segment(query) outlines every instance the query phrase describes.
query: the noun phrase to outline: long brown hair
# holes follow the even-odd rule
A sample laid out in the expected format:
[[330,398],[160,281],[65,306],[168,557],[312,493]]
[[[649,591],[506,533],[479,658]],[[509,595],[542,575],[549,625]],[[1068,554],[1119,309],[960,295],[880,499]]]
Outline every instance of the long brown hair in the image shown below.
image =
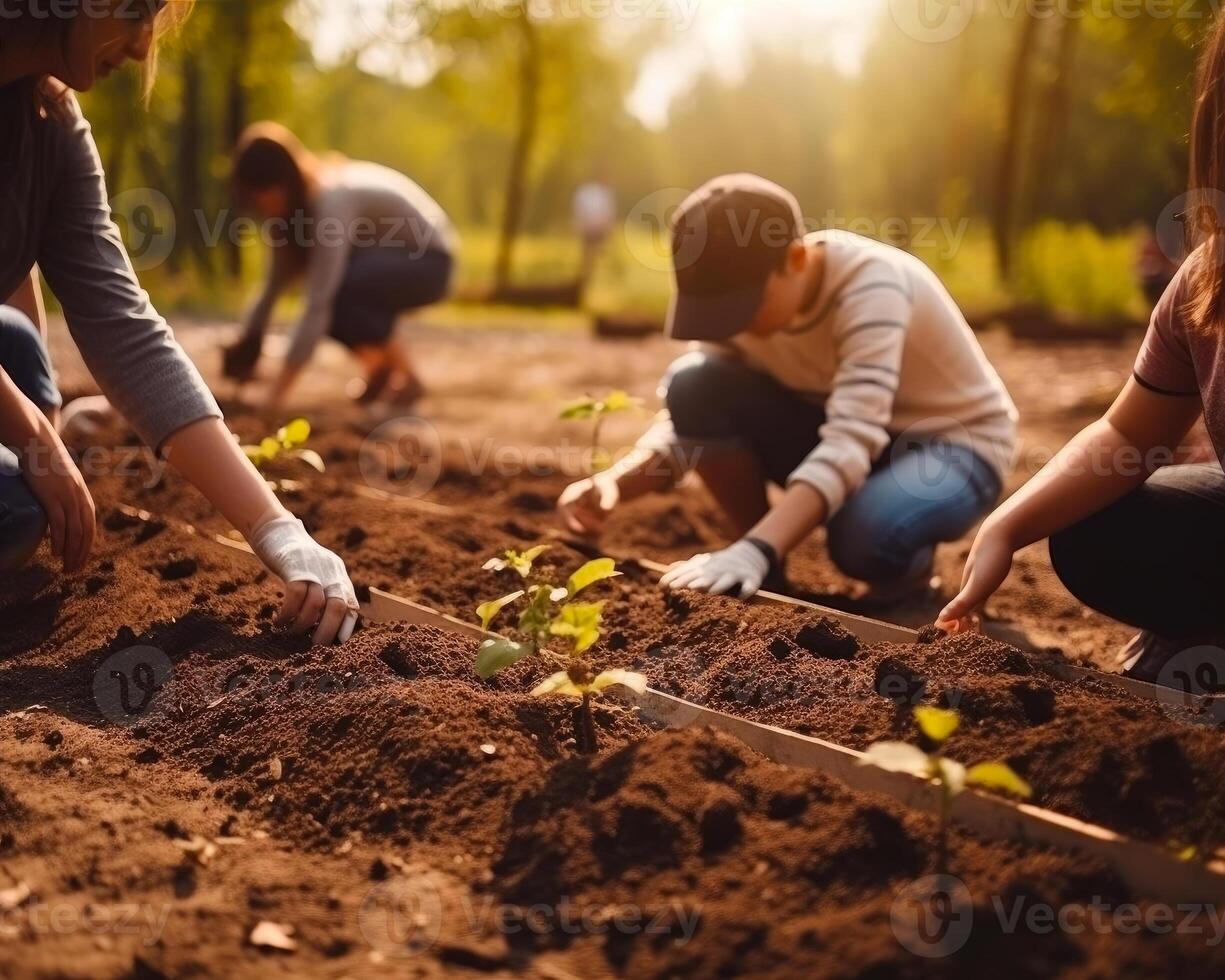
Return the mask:
[[[310,216],[312,208],[312,201],[319,188],[320,176],[320,160],[287,128],[277,123],[264,121],[253,124],[243,133],[233,153],[232,184],[235,204],[241,210],[250,211],[254,192],[280,187],[286,191],[291,222]],[[302,234],[295,234],[292,227],[271,227],[269,231],[273,247],[278,249],[287,270],[296,273],[304,270],[309,260],[308,246]]]
[[[152,18],[154,35],[148,58],[141,66],[142,91],[146,99],[151,94],[157,71],[159,42],[180,27],[189,16],[196,0],[136,0],[135,5],[140,16]],[[69,34],[77,18],[85,15],[79,4],[62,3],[57,8],[61,15],[53,17],[48,16],[45,0],[6,0],[5,22],[15,27],[30,22],[44,32],[53,32],[57,42],[62,46],[68,43]],[[69,88],[49,75],[29,79],[21,87],[28,95],[28,100],[23,99],[36,113],[47,118],[66,119]]]
[[1190,274],[1191,289],[1185,312],[1195,328],[1202,331],[1225,330],[1225,210],[1217,203],[1225,200],[1225,15],[1218,20],[1201,58],[1198,71],[1194,115],[1191,134],[1191,159],[1190,192],[1186,217],[1193,244],[1201,249]]

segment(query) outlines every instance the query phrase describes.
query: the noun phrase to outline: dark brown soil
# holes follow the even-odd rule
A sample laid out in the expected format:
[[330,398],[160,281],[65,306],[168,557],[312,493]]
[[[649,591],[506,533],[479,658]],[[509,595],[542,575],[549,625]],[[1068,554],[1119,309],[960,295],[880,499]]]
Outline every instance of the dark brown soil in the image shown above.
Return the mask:
[[[1225,736],[1216,726],[1188,724],[1159,704],[1132,698],[1103,683],[1057,681],[1041,667],[1054,654],[1026,652],[985,637],[946,638],[924,644],[865,646],[803,611],[691,594],[667,595],[630,565],[626,576],[605,588],[607,637],[595,653],[606,666],[631,667],[645,672],[654,686],[701,703],[860,749],[881,739],[914,739],[910,709],[921,701],[955,707],[965,719],[950,754],[968,763],[1003,757],[1033,784],[1038,804],[1160,844],[1195,844],[1209,851],[1225,845],[1225,789],[1218,777]],[[429,499],[448,503],[450,513],[424,508],[414,499],[374,500],[363,495],[344,461],[355,457],[354,436],[343,432],[320,435],[319,444],[338,462],[325,476],[305,477],[298,465],[287,502],[321,540],[346,558],[357,582],[385,589],[472,621],[478,603],[518,588],[517,575],[501,578],[481,570],[485,557],[551,540],[552,548],[537,565],[540,574],[558,583],[593,551],[560,539],[543,504],[556,488],[547,481],[473,479],[454,460],[442,467],[441,490]],[[146,498],[148,507],[221,532],[225,526],[197,494],[173,478]],[[688,540],[710,541],[708,533],[678,521],[676,501],[660,498],[639,504],[674,534],[655,539],[654,554]],[[598,544],[613,554],[635,554],[637,529],[623,524]],[[112,480],[101,491],[107,495],[127,492]],[[280,479],[292,470],[277,463],[269,475]]]
[[[525,696],[545,665],[527,660],[486,686],[472,676],[470,643],[432,630],[392,625],[367,628],[342,649],[316,648],[271,630],[277,588],[255,563],[177,527],[177,521],[214,522],[173,481],[150,495],[100,480],[96,488],[102,519],[97,553],[85,573],[56,578],[42,559],[0,587],[0,888],[24,880],[35,897],[0,917],[0,973],[13,976],[358,975],[519,974],[533,976],[976,976],[990,968],[1017,975],[1219,975],[1223,962],[1204,937],[1004,932],[996,903],[1120,903],[1135,899],[1104,869],[1085,859],[954,835],[950,864],[972,896],[972,933],[956,955],[930,962],[907,952],[890,923],[898,890],[936,870],[934,821],[814,775],[783,770],[713,732],[654,733],[612,701],[597,710],[603,750],[591,758],[574,751],[570,706]],[[521,510],[460,520],[355,502],[329,477],[291,500],[330,545],[355,540],[350,557],[358,579],[424,596],[461,613],[490,591],[488,574],[474,571],[490,549],[531,540],[539,518]],[[871,673],[876,652],[856,650],[830,625],[698,596],[673,600],[631,576],[604,586],[612,629],[602,660],[643,664],[662,685],[683,680],[682,643],[730,659],[733,651]],[[116,654],[136,646],[160,650],[170,666],[146,711],[115,724],[114,705],[95,692]],[[164,912],[164,927],[50,930],[46,912],[88,908]],[[263,919],[294,927],[295,953],[252,948],[246,936]],[[406,889],[419,905],[409,937],[391,932],[382,903]],[[713,686],[714,671],[703,669],[684,690],[726,704],[739,685]],[[169,519],[159,524],[126,518],[114,505],[132,498]],[[560,577],[582,557],[558,544],[541,568]],[[986,676],[1021,656],[1002,647],[972,667]],[[436,571],[408,590],[404,559]]]

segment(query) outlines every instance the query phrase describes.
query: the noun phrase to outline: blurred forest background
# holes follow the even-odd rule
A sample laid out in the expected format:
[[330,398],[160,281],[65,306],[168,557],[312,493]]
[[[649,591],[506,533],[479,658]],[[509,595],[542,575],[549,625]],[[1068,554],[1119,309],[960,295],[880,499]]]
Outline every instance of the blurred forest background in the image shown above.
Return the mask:
[[[915,39],[897,26],[898,0],[678,0],[672,16],[661,15],[670,0],[642,0],[638,16],[613,16],[617,3],[540,0],[204,0],[183,31],[164,48],[158,85],[146,110],[138,110],[138,76],[113,78],[85,98],[114,194],[147,186],[166,194],[178,215],[178,236],[169,260],[143,276],[163,306],[232,316],[265,261],[256,248],[208,247],[195,212],[211,224],[228,205],[228,153],[245,124],[264,117],[285,122],[311,146],[388,164],[416,178],[452,214],[463,234],[462,296],[474,297],[502,285],[558,281],[577,268],[580,248],[571,228],[571,200],[579,184],[598,178],[615,189],[623,222],[601,260],[587,303],[598,310],[657,315],[665,305],[671,278],[645,215],[676,201],[679,192],[725,170],[754,170],[794,189],[814,224],[848,226],[907,244],[932,263],[968,309],[1030,304],[1087,318],[1143,317],[1146,312],[1134,275],[1139,244],[1185,187],[1194,64],[1218,0],[1153,4],[1170,15],[1157,17],[1133,0],[983,0],[959,35],[937,44]],[[703,29],[726,45],[702,48],[686,35]],[[463,302],[450,307],[457,321],[472,313]]]

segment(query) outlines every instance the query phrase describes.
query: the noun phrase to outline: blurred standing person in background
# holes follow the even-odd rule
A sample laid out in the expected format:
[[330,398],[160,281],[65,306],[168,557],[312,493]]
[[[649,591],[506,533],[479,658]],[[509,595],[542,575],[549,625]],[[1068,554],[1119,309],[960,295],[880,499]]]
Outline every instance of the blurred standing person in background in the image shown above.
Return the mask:
[[572,206],[574,227],[580,239],[582,252],[579,282],[580,296],[584,294],[593,276],[596,263],[614,229],[617,218],[617,202],[615,192],[608,184],[599,179],[593,179],[579,186],[575,193]]
[[6,0],[0,27],[0,297],[13,297],[0,310],[0,575],[24,565],[47,535],[66,572],[80,571],[91,553],[96,526],[94,503],[83,478],[55,429],[60,400],[50,367],[34,269],[37,265],[61,304],[72,336],[99,387],[149,446],[164,455],[243,534],[260,560],[285,584],[285,598],[278,621],[323,643],[347,639],[356,625],[359,604],[342,560],[317,544],[274,495],[226,429],[214,398],[139,284],[109,208],[105,180],[94,139],[73,92],[87,90],[129,60],[152,67],[157,36],[190,10],[189,2],[167,5],[163,0],[120,0],[47,6],[42,0]]
[[249,380],[257,366],[268,321],[279,297],[297,278],[307,281],[307,307],[293,333],[285,359],[267,397],[269,408],[281,405],[325,334],[350,349],[365,369],[365,386],[358,396],[364,405],[384,400],[406,409],[426,394],[406,347],[394,336],[398,315],[443,301],[451,288],[458,239],[448,215],[423,189],[403,174],[376,164],[311,153],[286,127],[264,121],[247,129],[234,153],[233,181],[238,207],[260,217],[271,256],[266,287],[249,313],[241,339],[225,351],[225,374],[239,381]]

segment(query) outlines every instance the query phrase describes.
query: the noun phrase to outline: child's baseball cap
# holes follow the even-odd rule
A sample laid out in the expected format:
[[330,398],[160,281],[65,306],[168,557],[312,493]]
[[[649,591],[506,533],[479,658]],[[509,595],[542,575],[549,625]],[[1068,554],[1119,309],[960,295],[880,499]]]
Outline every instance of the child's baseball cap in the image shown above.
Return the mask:
[[754,174],[740,173],[718,177],[699,188],[682,203],[673,221],[672,242],[677,288],[667,317],[668,336],[678,340],[724,341],[748,328],[759,310],[769,276],[783,268],[789,245],[804,235],[804,221],[797,199],[787,189]]

